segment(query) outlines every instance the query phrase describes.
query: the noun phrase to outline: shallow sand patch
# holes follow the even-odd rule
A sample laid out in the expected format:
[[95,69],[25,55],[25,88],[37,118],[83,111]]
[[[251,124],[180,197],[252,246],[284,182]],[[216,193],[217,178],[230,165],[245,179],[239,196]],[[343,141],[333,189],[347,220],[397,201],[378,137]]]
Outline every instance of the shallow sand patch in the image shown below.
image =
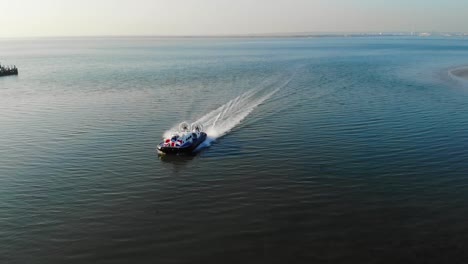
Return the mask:
[[453,76],[467,80],[468,80],[468,67],[465,67],[461,68],[457,68],[450,71],[450,72]]

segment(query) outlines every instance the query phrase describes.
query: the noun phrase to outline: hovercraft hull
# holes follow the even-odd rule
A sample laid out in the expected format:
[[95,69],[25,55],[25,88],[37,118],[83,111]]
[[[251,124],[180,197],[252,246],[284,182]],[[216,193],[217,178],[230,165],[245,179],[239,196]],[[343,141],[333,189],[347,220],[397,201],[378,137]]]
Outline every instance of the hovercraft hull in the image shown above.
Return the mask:
[[188,154],[193,152],[201,143],[205,141],[207,136],[206,133],[201,132],[199,138],[191,144],[187,146],[174,147],[170,146],[165,146],[164,142],[162,142],[157,146],[157,150],[166,154]]

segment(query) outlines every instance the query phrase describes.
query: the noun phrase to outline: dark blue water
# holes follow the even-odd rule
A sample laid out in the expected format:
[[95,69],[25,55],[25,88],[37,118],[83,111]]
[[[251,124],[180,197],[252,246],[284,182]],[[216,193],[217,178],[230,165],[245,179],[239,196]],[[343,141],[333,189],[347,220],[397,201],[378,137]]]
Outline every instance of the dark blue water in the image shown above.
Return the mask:
[[[19,68],[19,77],[0,77],[0,263],[463,263],[467,261],[468,229],[468,86],[464,78],[455,78],[449,71],[468,64],[468,39],[407,38],[213,39],[105,38],[69,38],[60,39],[0,40],[0,56],[2,64],[16,64]],[[155,148],[165,132],[185,120],[203,122],[211,140],[196,156],[173,157],[156,155]]]

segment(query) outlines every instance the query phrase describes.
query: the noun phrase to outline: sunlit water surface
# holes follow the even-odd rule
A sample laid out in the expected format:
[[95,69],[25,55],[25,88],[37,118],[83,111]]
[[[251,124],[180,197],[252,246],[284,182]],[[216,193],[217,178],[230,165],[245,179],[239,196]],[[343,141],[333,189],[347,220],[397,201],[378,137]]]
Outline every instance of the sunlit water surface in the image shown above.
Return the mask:
[[[468,39],[379,38],[239,39],[78,38],[62,39],[0,40],[0,62],[19,66],[19,77],[0,77],[0,263],[460,263],[468,259],[468,108],[468,86],[465,80],[449,74],[451,69],[468,65]],[[163,134],[182,121],[198,121],[204,124],[210,139],[195,156],[158,156],[155,149]]]

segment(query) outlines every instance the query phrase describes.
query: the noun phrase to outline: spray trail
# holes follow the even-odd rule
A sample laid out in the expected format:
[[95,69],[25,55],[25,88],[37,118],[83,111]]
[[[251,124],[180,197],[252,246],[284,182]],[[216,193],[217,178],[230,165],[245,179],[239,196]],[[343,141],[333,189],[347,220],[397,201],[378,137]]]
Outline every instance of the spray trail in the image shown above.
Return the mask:
[[233,99],[216,109],[206,114],[196,121],[197,123],[201,123],[204,127],[208,137],[205,141],[197,150],[209,146],[212,142],[228,133],[238,125],[256,108],[267,100],[283,87],[290,81],[288,80],[279,86],[271,91],[265,91],[265,89],[252,89]]
[[202,117],[198,120],[196,122],[203,124],[206,132],[210,138],[215,139],[220,137],[226,134],[242,121],[246,117],[257,107],[262,103],[273,95],[277,90],[277,89],[265,95],[255,98],[256,94],[254,90],[249,91],[233,99]]

